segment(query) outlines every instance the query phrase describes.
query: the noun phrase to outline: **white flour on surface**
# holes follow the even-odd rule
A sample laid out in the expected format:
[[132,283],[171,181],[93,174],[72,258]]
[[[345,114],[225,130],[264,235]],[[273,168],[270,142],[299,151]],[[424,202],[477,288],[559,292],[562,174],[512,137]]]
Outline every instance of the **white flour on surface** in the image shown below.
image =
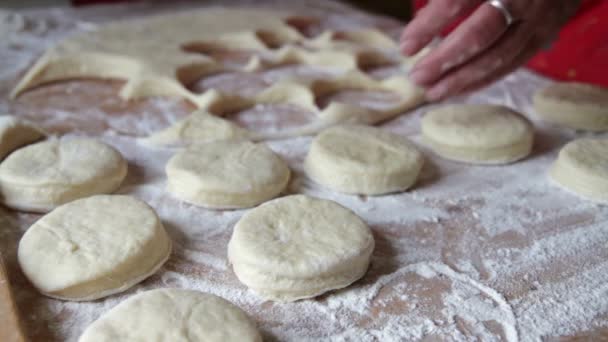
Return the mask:
[[[119,84],[82,81],[58,84],[31,91],[12,104],[6,97],[19,76],[48,46],[75,29],[92,30],[100,22],[140,14],[157,13],[163,5],[138,4],[92,8],[44,10],[19,13],[0,12],[0,101],[0,110],[34,120],[51,132],[96,136],[120,150],[129,162],[129,174],[120,192],[142,198],[158,211],[174,243],[174,253],[159,272],[127,292],[94,302],[70,303],[42,297],[30,286],[19,270],[14,257],[19,237],[38,216],[1,210],[0,249],[9,256],[9,272],[27,330],[33,341],[75,341],[88,324],[135,292],[160,287],[181,287],[217,294],[239,306],[253,317],[268,341],[435,341],[541,341],[582,334],[598,341],[608,333],[608,207],[585,202],[553,186],[545,176],[560,147],[579,134],[536,123],[538,132],[534,153],[522,162],[504,166],[478,167],[441,160],[421,145],[418,131],[421,116],[432,104],[384,124],[386,129],[409,137],[425,151],[427,160],[417,186],[409,192],[381,197],[352,196],[334,193],[315,184],[303,175],[302,164],[312,138],[306,136],[267,143],[287,161],[295,174],[286,193],[303,193],[337,201],[360,215],[372,227],[377,245],[368,274],[359,282],[315,299],[286,304],[263,301],[237,281],[226,259],[226,248],[233,226],[246,211],[211,211],[180,202],[166,192],[165,164],[175,150],[151,149],[137,144],[136,139],[164,127],[187,114],[193,108],[178,100],[150,99],[127,105],[115,95]],[[525,71],[519,71],[480,93],[449,100],[453,102],[496,103],[515,107],[533,119],[530,94],[549,81]],[[344,29],[372,25],[394,33],[399,23],[355,12],[339,13],[342,6],[331,2],[310,0],[297,4],[300,12],[327,16],[316,30],[328,27]],[[287,111],[266,107],[252,110],[258,116],[242,123],[280,129]],[[289,74],[317,76],[326,72],[290,67],[263,73],[261,82],[245,86],[259,87]],[[336,94],[337,100],[382,102],[383,97],[360,98],[352,94]],[[203,88],[216,85],[231,77],[219,75],[198,83]],[[96,105],[83,107],[83,98]],[[189,8],[187,3],[179,3],[174,8]],[[255,1],[231,1],[251,4]]]

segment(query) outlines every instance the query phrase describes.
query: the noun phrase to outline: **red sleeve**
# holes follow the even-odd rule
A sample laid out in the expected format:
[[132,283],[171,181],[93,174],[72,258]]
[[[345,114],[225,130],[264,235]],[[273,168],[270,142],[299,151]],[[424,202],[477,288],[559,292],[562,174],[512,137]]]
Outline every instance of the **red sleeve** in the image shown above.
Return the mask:
[[[527,66],[537,72],[556,79],[591,83],[608,87],[608,0],[586,0],[576,15],[561,30],[557,39],[550,48],[539,53],[528,62]],[[415,9],[421,9],[428,1],[425,0],[415,0]],[[449,32],[468,16],[468,14],[446,30],[444,34]]]

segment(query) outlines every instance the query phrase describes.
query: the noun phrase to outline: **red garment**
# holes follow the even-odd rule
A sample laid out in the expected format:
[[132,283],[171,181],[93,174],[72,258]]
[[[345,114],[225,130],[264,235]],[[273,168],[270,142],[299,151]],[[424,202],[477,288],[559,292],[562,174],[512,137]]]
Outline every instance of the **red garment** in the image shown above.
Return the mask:
[[[586,0],[577,13],[561,30],[557,39],[550,48],[539,53],[527,63],[528,67],[540,73],[550,77],[562,80],[576,81],[596,84],[601,86],[608,87],[608,0]],[[416,10],[422,7],[429,1],[423,0],[415,0]],[[467,15],[446,30],[446,34],[455,28]]]

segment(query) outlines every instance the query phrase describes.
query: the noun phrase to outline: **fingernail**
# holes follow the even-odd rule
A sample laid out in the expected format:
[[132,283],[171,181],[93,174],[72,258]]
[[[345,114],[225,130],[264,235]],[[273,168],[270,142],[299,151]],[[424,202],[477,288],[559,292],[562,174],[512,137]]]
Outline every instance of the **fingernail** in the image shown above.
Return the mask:
[[433,75],[425,69],[418,69],[420,70],[415,70],[411,72],[409,76],[411,81],[420,86],[425,86],[423,85],[427,84],[432,81],[433,77]]
[[417,45],[414,41],[410,40],[404,40],[406,41],[402,41],[400,45],[400,49],[404,55],[411,56],[415,52]]
[[440,84],[428,90],[425,95],[427,100],[430,101],[436,101],[442,99],[446,95],[448,91],[448,87],[444,84]]

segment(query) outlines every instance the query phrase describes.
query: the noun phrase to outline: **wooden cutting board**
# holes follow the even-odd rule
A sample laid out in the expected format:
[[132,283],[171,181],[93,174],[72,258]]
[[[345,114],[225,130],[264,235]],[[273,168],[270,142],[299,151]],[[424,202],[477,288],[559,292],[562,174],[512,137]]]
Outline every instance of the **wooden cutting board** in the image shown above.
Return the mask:
[[5,342],[22,342],[26,341],[21,327],[17,310],[15,303],[12,297],[10,286],[8,279],[6,267],[1,254],[0,255],[0,341]]

